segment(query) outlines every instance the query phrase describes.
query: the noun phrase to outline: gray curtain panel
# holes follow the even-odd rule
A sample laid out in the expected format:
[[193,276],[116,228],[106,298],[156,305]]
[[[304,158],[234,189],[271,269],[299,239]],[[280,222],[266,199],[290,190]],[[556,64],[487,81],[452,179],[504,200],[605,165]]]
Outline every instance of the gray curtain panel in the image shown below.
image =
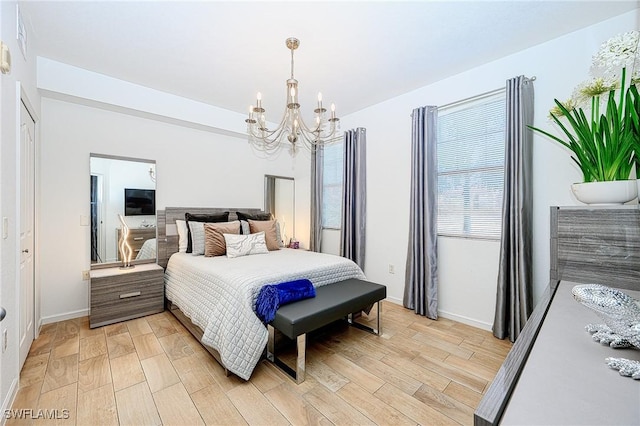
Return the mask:
[[534,100],[533,82],[523,76],[506,80],[506,128],[505,151],[504,184],[502,215],[502,231],[497,285],[496,308],[493,329],[494,336],[500,339],[508,337],[513,343],[520,333],[532,311],[532,205],[532,131],[526,126],[533,124],[533,114]]
[[311,179],[310,226],[310,250],[316,252],[320,252],[322,239],[322,203],[323,181],[323,147],[318,147],[311,155]]
[[352,260],[363,269],[365,260],[366,180],[366,128],[358,128],[346,131],[344,137],[343,196],[341,221],[340,250],[341,255]]
[[411,186],[410,209],[410,223],[403,304],[407,308],[412,309],[418,314],[426,316],[432,319],[437,319],[438,289],[437,260],[437,153],[436,146],[437,106],[427,106],[412,110],[412,121]]

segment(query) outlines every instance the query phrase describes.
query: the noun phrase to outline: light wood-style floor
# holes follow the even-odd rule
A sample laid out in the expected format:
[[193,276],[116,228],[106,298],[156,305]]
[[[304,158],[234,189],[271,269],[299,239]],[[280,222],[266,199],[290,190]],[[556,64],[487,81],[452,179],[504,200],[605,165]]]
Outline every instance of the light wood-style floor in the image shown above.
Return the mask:
[[[20,377],[20,387],[12,409],[33,409],[29,417],[37,417],[39,408],[62,417],[67,409],[69,419],[58,419],[57,423],[85,425],[111,424],[130,425],[185,425],[208,424],[228,425],[317,424],[331,425],[390,424],[472,424],[473,412],[510,348],[510,343],[495,339],[491,333],[445,319],[433,321],[386,301],[383,305],[383,335],[379,337],[352,327],[337,325],[307,341],[307,377],[304,383],[297,385],[267,361],[261,361],[247,383],[233,375],[225,377],[223,370],[178,321],[168,312],[91,330],[86,317],[43,326],[39,337],[33,344]],[[41,418],[33,420],[8,420],[7,424],[17,423],[41,425],[55,422]]]

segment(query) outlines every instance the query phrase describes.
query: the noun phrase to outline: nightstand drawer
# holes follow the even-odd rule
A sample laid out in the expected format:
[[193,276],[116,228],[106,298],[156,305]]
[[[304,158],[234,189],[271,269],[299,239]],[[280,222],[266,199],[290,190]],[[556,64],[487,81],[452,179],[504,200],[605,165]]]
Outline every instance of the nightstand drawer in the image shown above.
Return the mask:
[[90,302],[90,327],[93,328],[150,314],[164,311],[164,274],[162,268],[154,264],[152,268],[141,265],[135,267],[139,270],[118,271],[114,270],[112,274],[104,273],[91,279]]
[[95,278],[91,278],[91,286],[92,296],[99,294],[105,296],[109,294],[117,295],[121,290],[121,288],[134,287],[147,288],[156,286],[160,283],[163,283],[164,277],[163,270],[158,271],[138,272],[133,273]]

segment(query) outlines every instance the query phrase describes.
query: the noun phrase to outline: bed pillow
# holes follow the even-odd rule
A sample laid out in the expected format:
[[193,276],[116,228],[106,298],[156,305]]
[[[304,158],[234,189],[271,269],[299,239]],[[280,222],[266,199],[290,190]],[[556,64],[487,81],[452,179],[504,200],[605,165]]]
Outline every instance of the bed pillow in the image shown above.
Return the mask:
[[204,253],[205,257],[221,256],[226,254],[226,243],[223,234],[240,234],[240,221],[231,221],[233,222],[213,223],[204,223],[205,241]]
[[228,222],[229,212],[225,212],[223,213],[206,215],[208,214],[197,214],[185,213],[185,219],[187,223],[188,234],[187,241],[187,247],[186,252],[191,254],[192,250],[192,241],[191,228],[188,226],[190,221],[193,222],[204,222],[211,223],[224,222]]
[[[281,248],[285,247],[285,243],[282,236],[280,223],[276,220],[276,236],[278,243],[279,247]],[[242,220],[241,223],[241,232],[239,233],[246,235],[250,234],[251,232],[249,224],[246,220]]]
[[178,244],[178,252],[186,252],[188,243],[188,230],[187,225],[185,220],[176,220],[176,225],[179,239]]
[[227,257],[232,258],[249,255],[258,254],[264,254],[268,253],[267,245],[266,245],[264,232],[247,235],[223,234],[226,244]]
[[270,220],[273,218],[271,214],[272,213],[256,213],[252,214],[240,212],[236,211],[237,218],[240,220],[257,220],[261,221]]
[[205,251],[205,239],[204,222],[196,222],[190,221],[188,225],[192,239],[192,248],[191,255],[203,255]]
[[249,224],[246,220],[242,220],[240,221],[241,225],[241,231],[240,233],[244,235],[248,235],[251,233],[250,229]]
[[272,251],[275,250],[279,250],[280,248],[278,241],[276,230],[276,220],[263,221],[259,221],[248,219],[251,235],[259,232],[265,232],[265,239],[268,250]]

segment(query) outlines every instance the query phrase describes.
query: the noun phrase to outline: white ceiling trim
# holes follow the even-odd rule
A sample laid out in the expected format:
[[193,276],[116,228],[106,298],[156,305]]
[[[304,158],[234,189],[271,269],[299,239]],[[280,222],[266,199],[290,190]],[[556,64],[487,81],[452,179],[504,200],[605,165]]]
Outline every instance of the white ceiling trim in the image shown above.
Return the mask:
[[42,57],[37,57],[37,86],[44,96],[128,114],[135,115],[185,126],[238,137],[246,138],[246,127],[243,115],[239,113],[139,85]]

